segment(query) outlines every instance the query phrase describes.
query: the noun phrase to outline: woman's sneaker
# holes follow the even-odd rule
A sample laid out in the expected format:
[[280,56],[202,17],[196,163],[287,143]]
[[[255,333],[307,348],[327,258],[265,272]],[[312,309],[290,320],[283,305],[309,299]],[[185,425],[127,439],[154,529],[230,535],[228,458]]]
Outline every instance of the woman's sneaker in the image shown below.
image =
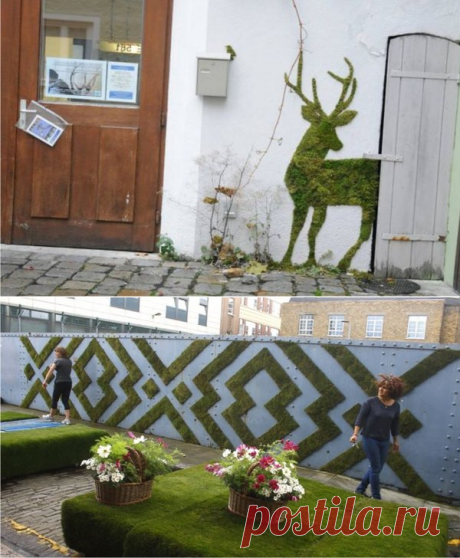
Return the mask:
[[70,425],[71,423],[69,419],[64,419],[62,422],[63,425]]
[[52,418],[53,418],[51,414],[45,414],[47,415],[42,415],[42,417],[43,419],[52,420]]

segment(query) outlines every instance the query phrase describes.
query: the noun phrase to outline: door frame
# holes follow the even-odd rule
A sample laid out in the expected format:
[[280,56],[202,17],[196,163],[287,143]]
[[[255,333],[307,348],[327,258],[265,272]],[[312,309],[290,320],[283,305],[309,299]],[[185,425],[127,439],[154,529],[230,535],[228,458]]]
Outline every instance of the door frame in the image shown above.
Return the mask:
[[[1,230],[2,242],[9,244],[15,241],[15,209],[17,154],[17,130],[15,125],[19,117],[19,106],[21,66],[24,62],[20,41],[25,29],[31,24],[26,15],[41,10],[41,0],[2,0],[2,62],[1,75],[4,86],[2,90],[3,111],[1,117],[2,136],[1,157],[2,201],[1,215],[2,219]],[[139,128],[139,136],[144,135],[141,149],[144,163],[136,164],[136,175],[139,180],[139,191],[136,197],[136,208],[141,207],[146,195],[152,201],[149,210],[140,212],[142,219],[133,227],[132,244],[134,250],[155,251],[161,217],[162,192],[164,173],[166,123],[172,28],[173,0],[164,0],[166,13],[166,29],[150,29],[145,32],[165,34],[161,52],[148,52],[143,55],[151,57],[162,56],[163,85],[161,91],[161,114],[158,115],[159,135],[151,139],[147,129]],[[141,85],[139,110],[142,111],[142,103],[148,104],[149,89],[145,82]],[[39,54],[37,51],[37,75],[28,77],[36,82],[36,95],[29,100],[37,100],[38,58]],[[28,29],[28,36],[38,37],[41,29]],[[154,230],[147,240],[146,228],[151,226]],[[145,0],[144,9],[149,10],[149,0]],[[155,159],[150,155],[155,152]],[[25,239],[24,244],[30,243]]]

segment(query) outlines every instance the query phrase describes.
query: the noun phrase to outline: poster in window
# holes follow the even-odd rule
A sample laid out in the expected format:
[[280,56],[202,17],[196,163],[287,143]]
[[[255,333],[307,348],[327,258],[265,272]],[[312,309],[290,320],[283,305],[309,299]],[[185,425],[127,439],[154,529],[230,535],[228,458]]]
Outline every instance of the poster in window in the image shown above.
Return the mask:
[[58,58],[46,57],[45,74],[45,81],[46,95],[52,97],[71,99],[100,100],[105,100],[105,94],[107,63],[104,61],[77,59]]
[[114,62],[108,62],[107,75],[107,79],[106,100],[109,101],[127,103],[137,103],[137,97],[138,69],[138,63]]
[[27,132],[36,138],[42,141],[50,146],[54,146],[54,145],[65,129],[57,126],[51,122],[40,115],[37,114],[26,128],[26,132]]

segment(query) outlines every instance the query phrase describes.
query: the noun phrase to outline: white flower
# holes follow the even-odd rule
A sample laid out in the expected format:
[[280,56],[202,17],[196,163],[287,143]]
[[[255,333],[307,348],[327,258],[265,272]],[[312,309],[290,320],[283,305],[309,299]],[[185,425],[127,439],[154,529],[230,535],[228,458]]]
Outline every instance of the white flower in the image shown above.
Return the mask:
[[97,450],[98,455],[103,458],[107,458],[110,454],[112,445],[108,445],[106,446],[99,446]]
[[133,442],[133,444],[136,444],[145,442],[147,440],[143,435],[139,437],[134,439]]
[[227,457],[232,453],[230,449],[225,449],[222,455],[225,459]]
[[282,470],[282,474],[286,477],[291,477],[291,470],[289,468],[285,467]]

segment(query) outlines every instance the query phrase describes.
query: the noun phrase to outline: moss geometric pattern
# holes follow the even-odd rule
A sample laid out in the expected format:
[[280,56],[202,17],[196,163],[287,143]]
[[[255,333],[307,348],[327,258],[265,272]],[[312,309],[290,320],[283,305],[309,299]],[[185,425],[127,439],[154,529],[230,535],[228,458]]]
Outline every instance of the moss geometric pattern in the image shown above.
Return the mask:
[[196,444],[200,443],[176,409],[166,396],[164,397],[155,405],[140,419],[131,426],[132,431],[145,432],[153,423],[164,415],[166,415],[181,436],[184,442]]
[[142,373],[121,343],[119,339],[115,338],[107,338],[108,343],[121,361],[127,371],[127,376],[121,381],[120,385],[127,397],[126,401],[110,416],[106,422],[107,425],[112,426],[116,426],[121,423],[124,418],[136,407],[141,403],[141,399],[133,387],[142,377]]
[[[433,353],[400,376],[406,384],[405,395],[453,362],[460,358],[460,351],[442,349]],[[337,345],[323,346],[337,361],[343,369],[347,373],[354,379],[365,393],[370,397],[375,395],[375,378],[359,360],[345,347]],[[441,499],[426,484],[411,465],[407,462],[401,454],[391,454],[388,459],[388,464],[412,493],[434,500]],[[322,470],[340,474],[357,464],[365,458],[364,451],[351,448],[320,468]],[[406,409],[401,415],[401,435],[406,438],[423,426],[411,412]],[[352,417],[359,406],[355,406],[343,415],[350,424],[354,424],[357,414]]]
[[194,340],[169,367],[165,366],[155,351],[150,346],[146,339],[134,339],[134,341],[137,346],[154,370],[160,377],[166,386],[189,365],[211,342],[211,340]]
[[191,406],[191,410],[195,415],[213,441],[221,448],[228,448],[233,447],[233,445],[210,415],[209,411],[221,398],[212,386],[211,381],[244,352],[251,343],[248,341],[234,341],[221,353],[208,364],[193,380],[198,389],[202,392],[203,397]]
[[[300,396],[301,392],[268,350],[264,348],[252,359],[226,382],[227,387],[235,398],[235,402],[222,412],[223,416],[246,444],[255,445],[266,444],[278,439],[285,437],[299,425],[286,410],[286,406],[290,404],[296,397]],[[255,406],[255,402],[243,387],[262,370],[266,371],[279,388],[279,392],[264,405],[267,410],[278,422],[260,437],[255,437],[241,417],[247,413]]]
[[160,390],[156,383],[150,378],[142,386],[143,391],[144,391],[149,399],[152,399],[156,394],[160,392]]
[[[97,422],[100,417],[106,410],[116,399],[116,395],[110,384],[110,383],[118,372],[116,368],[110,360],[96,338],[93,338],[83,353],[73,366],[79,381],[74,388],[74,392],[90,418],[93,422]],[[94,408],[91,404],[89,400],[84,393],[87,388],[91,384],[91,380],[85,371],[85,367],[93,357],[97,357],[104,370],[102,375],[96,380],[101,389],[104,394]]]
[[190,390],[183,381],[177,387],[172,390],[173,393],[177,399],[182,405],[192,396],[192,392]]
[[317,431],[298,443],[299,447],[298,455],[301,460],[315,452],[328,442],[341,434],[341,430],[330,418],[328,414],[331,410],[345,399],[343,395],[327,377],[313,362],[308,356],[296,343],[277,341],[276,343],[283,351],[287,356],[318,391],[322,396],[305,409],[305,411],[318,427]]

